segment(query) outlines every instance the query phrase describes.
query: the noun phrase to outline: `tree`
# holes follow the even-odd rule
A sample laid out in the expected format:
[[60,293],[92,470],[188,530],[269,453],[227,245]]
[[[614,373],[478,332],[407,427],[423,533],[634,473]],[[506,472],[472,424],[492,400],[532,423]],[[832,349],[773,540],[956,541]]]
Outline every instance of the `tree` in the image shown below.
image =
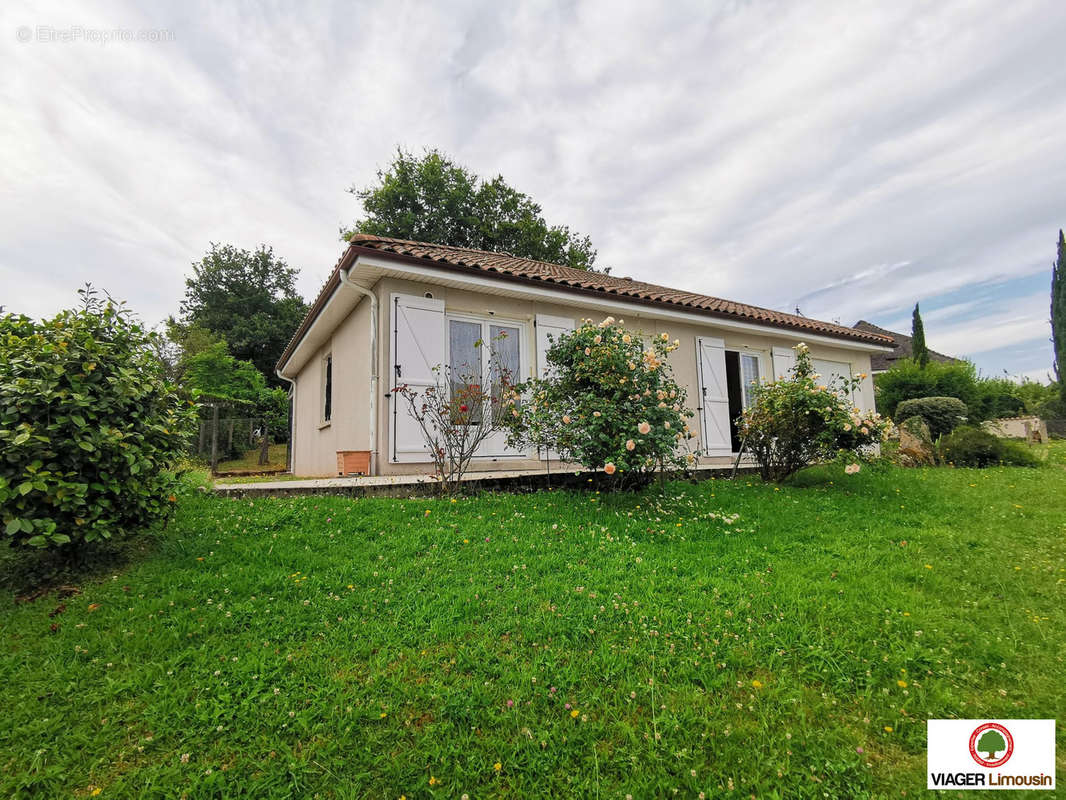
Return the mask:
[[919,305],[917,302],[913,310],[912,321],[912,357],[918,364],[920,368],[924,369],[929,362],[929,352],[925,341],[924,326],[920,314]]
[[238,359],[252,362],[271,385],[280,385],[273,370],[278,359],[308,309],[295,289],[296,269],[290,267],[267,246],[263,245],[253,252],[232,246],[212,243],[209,251],[200,262],[194,264],[194,275],[186,280],[186,293],[181,305],[180,325],[189,330],[198,327],[226,342],[229,353]]
[[183,454],[195,420],[195,406],[167,379],[153,340],[159,335],[146,331],[122,304],[101,300],[91,288],[82,291],[82,307],[40,322],[11,314],[0,316],[0,521],[0,531],[13,544],[41,548],[57,547],[73,555],[85,544],[130,533],[166,516],[173,507],[179,480],[171,468]]
[[1057,261],[1053,266],[1051,290],[1051,312],[1052,338],[1054,354],[1054,367],[1062,406],[1066,408],[1066,356],[1066,239],[1060,228]]
[[990,761],[995,760],[995,754],[1006,749],[1007,745],[1001,733],[994,729],[987,729],[981,736],[976,747],[977,750],[986,754],[986,759]]
[[378,171],[376,184],[363,188],[352,187],[348,190],[361,200],[366,216],[341,234],[347,240],[354,232],[499,252],[592,270],[596,255],[589,238],[571,232],[567,226],[549,226],[543,218],[541,206],[527,195],[513,188],[500,175],[487,181],[434,148],[419,158],[399,148],[388,169]]
[[268,387],[264,377],[251,362],[238,360],[227,353],[225,342],[216,342],[186,360],[183,378],[184,386],[199,393],[206,401],[220,401],[233,406],[238,417],[256,418],[265,422],[271,438],[275,441],[287,441],[288,429],[288,398],[285,389]]

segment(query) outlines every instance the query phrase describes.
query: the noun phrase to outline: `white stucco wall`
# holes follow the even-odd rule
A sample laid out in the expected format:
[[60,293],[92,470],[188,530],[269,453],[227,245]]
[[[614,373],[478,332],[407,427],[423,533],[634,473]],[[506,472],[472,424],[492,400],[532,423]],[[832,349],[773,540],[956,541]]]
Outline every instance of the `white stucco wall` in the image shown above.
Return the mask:
[[[370,450],[368,410],[370,375],[369,301],[364,298],[331,334],[328,342],[301,368],[296,380],[294,420],[293,471],[300,476],[335,475],[337,450]],[[444,301],[446,313],[462,313],[516,321],[527,327],[524,339],[526,376],[532,378],[536,363],[533,321],[538,314],[581,320],[584,316],[599,322],[606,314],[563,304],[520,299],[437,285],[433,283],[384,277],[373,288],[379,303],[379,374],[381,378],[377,408],[378,451],[377,474],[414,474],[426,472],[426,464],[389,462],[391,400],[385,397],[392,387],[390,342],[392,327],[390,299],[393,294],[431,295]],[[691,409],[699,404],[697,337],[723,338],[726,349],[761,354],[764,378],[771,375],[772,347],[789,347],[806,340],[813,358],[849,363],[853,374],[866,373],[855,402],[864,410],[874,409],[874,398],[869,353],[805,338],[801,333],[782,330],[778,333],[748,332],[718,325],[709,317],[706,323],[670,322],[655,318],[651,313],[615,313],[629,328],[652,336],[665,332],[681,345],[669,358],[677,381],[686,388]],[[330,424],[322,425],[322,359],[327,352],[333,353],[333,412]],[[500,459],[475,462],[473,469],[534,468],[542,465],[536,460]],[[730,457],[702,458],[704,464],[730,464]],[[689,423],[699,437],[699,413]]]

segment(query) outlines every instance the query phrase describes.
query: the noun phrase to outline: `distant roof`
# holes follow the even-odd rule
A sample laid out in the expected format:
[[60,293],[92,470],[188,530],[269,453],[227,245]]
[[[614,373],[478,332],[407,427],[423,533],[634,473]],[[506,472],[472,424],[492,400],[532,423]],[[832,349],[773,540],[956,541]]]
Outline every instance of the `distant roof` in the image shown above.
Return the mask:
[[550,284],[560,289],[588,295],[606,296],[740,320],[881,346],[892,346],[891,338],[881,333],[864,331],[854,328],[672,288],[536,260],[518,257],[511,254],[355,233],[349,240],[349,249],[334,268],[333,272],[279,360],[278,367],[282,367],[339,283],[338,274],[342,267],[352,262],[351,255],[375,253],[411,263],[418,263],[456,271],[475,272],[530,284]]
[[[860,320],[853,327],[857,330],[873,334],[879,334],[891,337],[895,342],[895,349],[889,353],[871,353],[871,372],[887,371],[894,363],[902,359],[911,358],[913,354],[912,337],[904,334],[887,330],[864,320]],[[930,360],[947,363],[960,360],[929,349]]]

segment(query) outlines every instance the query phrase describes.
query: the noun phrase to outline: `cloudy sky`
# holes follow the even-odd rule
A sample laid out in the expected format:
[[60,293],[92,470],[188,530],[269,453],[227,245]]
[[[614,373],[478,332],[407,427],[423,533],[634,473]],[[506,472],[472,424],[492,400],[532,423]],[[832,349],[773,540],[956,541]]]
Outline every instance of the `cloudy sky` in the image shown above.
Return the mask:
[[1066,225],[1066,5],[1060,1],[887,2],[511,3],[488,2],[237,3],[8,2],[0,10],[0,305],[39,316],[71,304],[86,280],[128,301],[150,323],[176,310],[191,263],[215,240],[251,248],[265,242],[302,272],[298,288],[311,299],[343,249],[337,229],[360,215],[358,200],[344,190],[368,184],[396,148],[439,147],[482,175],[499,174],[543,204],[547,219],[589,235],[615,273],[850,324],[861,318],[909,332],[910,308],[920,299],[932,348],[972,357],[985,374],[1045,375],[1051,367],[1048,289],[1058,230]]

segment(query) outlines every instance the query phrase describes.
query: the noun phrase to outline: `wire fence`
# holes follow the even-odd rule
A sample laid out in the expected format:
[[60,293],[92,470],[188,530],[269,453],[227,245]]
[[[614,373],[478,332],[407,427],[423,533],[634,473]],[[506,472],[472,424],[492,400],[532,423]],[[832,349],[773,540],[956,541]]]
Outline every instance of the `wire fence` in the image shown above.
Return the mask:
[[257,463],[247,463],[246,468],[252,469],[256,466],[269,467],[269,451],[272,442],[284,437],[282,431],[271,431],[267,417],[241,417],[224,415],[229,409],[222,404],[203,403],[198,433],[190,447],[190,455],[209,463],[212,473],[216,473],[220,462],[246,459],[250,451],[259,448]]

